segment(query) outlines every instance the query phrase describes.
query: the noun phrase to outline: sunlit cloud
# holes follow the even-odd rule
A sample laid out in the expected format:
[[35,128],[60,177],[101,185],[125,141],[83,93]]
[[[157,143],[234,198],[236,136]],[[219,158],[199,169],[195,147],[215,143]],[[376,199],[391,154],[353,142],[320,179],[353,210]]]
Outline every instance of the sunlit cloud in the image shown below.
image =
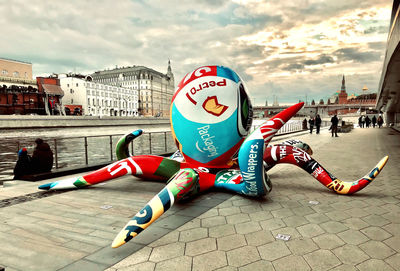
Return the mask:
[[188,72],[199,66],[213,64],[229,66],[238,72],[247,83],[251,95],[257,104],[264,104],[266,99],[272,101],[272,96],[277,95],[280,102],[296,102],[305,95],[316,100],[328,97],[340,87],[342,73],[346,75],[349,92],[356,92],[366,85],[374,92],[378,86],[391,14],[391,2],[382,0],[342,0],[330,1],[312,0],[276,1],[243,0],[161,1],[157,0],[143,1],[122,0],[118,1],[73,1],[31,0],[28,6],[23,0],[15,0],[12,4],[0,3],[0,22],[3,26],[0,31],[3,38],[1,56],[32,62],[34,75],[69,72],[88,73],[117,66],[143,65],[166,73],[168,58],[172,63],[172,67],[177,82]]

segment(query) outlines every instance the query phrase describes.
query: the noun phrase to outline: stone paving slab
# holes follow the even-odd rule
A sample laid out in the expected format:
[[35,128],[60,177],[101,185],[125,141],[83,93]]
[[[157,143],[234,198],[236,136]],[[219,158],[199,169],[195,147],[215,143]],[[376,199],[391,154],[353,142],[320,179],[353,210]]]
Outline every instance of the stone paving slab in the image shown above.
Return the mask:
[[[163,245],[169,242],[182,243],[185,248],[184,255],[180,253],[174,258],[163,261],[152,261],[152,254],[157,245],[144,246],[142,251],[146,251],[146,258],[140,251],[129,256],[129,260],[122,261],[107,270],[134,270],[147,264],[151,270],[164,270],[163,262],[185,259],[182,266],[174,266],[175,270],[373,270],[400,270],[400,211],[400,170],[397,165],[400,160],[400,134],[388,129],[356,129],[348,134],[340,134],[340,138],[332,138],[326,132],[319,135],[304,135],[298,138],[310,144],[314,151],[313,157],[338,178],[347,181],[354,180],[364,175],[385,155],[389,155],[389,162],[381,174],[369,187],[352,196],[337,195],[326,189],[307,174],[292,166],[280,165],[273,169],[269,174],[274,185],[273,190],[264,200],[249,199],[236,195],[193,220],[196,227],[189,231],[183,226],[174,231],[184,238],[167,238]],[[291,235],[290,241],[282,241],[275,238],[278,233]],[[316,200],[317,204],[309,203]]]
[[[354,180],[364,175],[385,155],[389,155],[389,162],[378,178],[369,186],[354,196],[338,195],[328,190],[306,173],[291,165],[278,165],[268,173],[274,185],[272,192],[265,199],[253,199],[217,191],[205,194],[191,201],[175,205],[154,224],[126,245],[116,249],[109,248],[113,238],[131,217],[164,186],[160,183],[146,182],[126,177],[92,188],[58,194],[6,207],[0,209],[0,266],[5,266],[7,270],[214,270],[400,270],[400,168],[400,134],[390,129],[370,129],[354,129],[350,134],[340,134],[340,138],[334,138],[324,129],[320,135],[307,134],[296,137],[310,144],[314,151],[313,157],[338,178],[344,180]],[[7,197],[37,192],[36,187],[47,180],[34,185],[26,184],[2,188]],[[276,239],[277,234],[291,235],[288,241]],[[112,205],[109,210],[100,209],[104,205]]]
[[[146,182],[127,176],[100,186],[66,192],[15,204],[11,206],[0,208],[0,265],[8,270],[103,270],[117,263],[143,247],[152,243],[168,233],[185,224],[229,198],[232,194],[218,195],[214,192],[199,196],[195,201],[188,204],[175,204],[168,213],[146,230],[146,235],[140,235],[132,241],[118,249],[111,249],[111,242],[117,234],[133,215],[137,212],[156,194],[165,186],[161,183]],[[37,192],[37,185],[55,180],[40,181],[34,185],[24,182],[10,184],[0,190],[7,197],[14,197]],[[101,209],[108,204],[111,208]]]

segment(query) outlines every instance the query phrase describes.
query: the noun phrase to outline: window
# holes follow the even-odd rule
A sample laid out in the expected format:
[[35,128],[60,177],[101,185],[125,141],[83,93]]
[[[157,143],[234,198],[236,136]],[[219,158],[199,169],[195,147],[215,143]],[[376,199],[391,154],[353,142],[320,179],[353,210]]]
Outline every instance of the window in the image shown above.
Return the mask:
[[28,76],[27,72],[24,73],[25,78],[29,77]]
[[69,84],[67,84],[67,87],[69,87]]
[[8,75],[8,71],[4,69],[2,71],[2,75]]
[[90,105],[90,98],[88,98],[88,105]]
[[70,89],[70,92],[71,94],[74,93],[73,89]]
[[15,77],[19,77],[19,72],[18,71],[14,71],[13,76]]
[[71,104],[73,104],[73,99],[71,97]]

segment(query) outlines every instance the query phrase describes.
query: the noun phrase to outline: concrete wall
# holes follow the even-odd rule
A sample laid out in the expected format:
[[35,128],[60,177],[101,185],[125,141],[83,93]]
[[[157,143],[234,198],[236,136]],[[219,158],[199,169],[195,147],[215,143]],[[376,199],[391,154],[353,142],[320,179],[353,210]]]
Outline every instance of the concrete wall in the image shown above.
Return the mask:
[[52,128],[75,127],[94,127],[117,126],[134,126],[138,125],[143,126],[156,126],[168,130],[170,129],[170,122],[169,118],[147,118],[105,117],[99,118],[101,117],[63,116],[32,116],[22,115],[10,116],[0,115],[0,129],[12,129],[35,128],[45,128],[47,127]]

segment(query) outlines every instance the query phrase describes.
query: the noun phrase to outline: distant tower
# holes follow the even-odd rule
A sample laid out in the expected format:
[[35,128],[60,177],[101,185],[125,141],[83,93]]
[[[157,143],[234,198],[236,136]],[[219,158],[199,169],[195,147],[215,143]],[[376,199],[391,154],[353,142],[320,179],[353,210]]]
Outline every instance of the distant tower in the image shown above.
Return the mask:
[[368,89],[365,84],[364,87],[362,89],[362,93],[365,94],[368,92]]
[[268,100],[266,98],[265,105],[266,106],[268,106]]
[[278,100],[276,95],[274,95],[274,99],[273,106],[279,106]]
[[345,78],[343,74],[341,89],[340,92],[338,96],[339,100],[339,104],[345,104],[347,103],[347,99],[348,95],[346,91],[345,82]]
[[167,76],[173,80],[174,80],[174,76],[172,72],[170,60],[168,60],[168,63]]

